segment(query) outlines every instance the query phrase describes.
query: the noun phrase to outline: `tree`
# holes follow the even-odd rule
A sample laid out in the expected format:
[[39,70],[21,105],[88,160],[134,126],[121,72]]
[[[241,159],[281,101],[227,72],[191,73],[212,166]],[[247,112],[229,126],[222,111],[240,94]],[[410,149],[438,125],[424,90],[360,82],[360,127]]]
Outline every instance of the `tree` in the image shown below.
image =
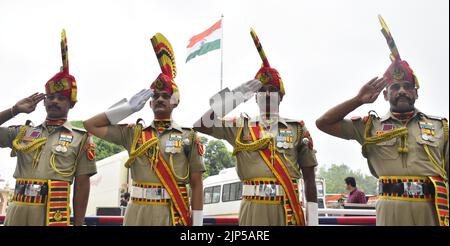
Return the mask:
[[326,189],[326,193],[334,193],[343,194],[348,192],[345,188],[345,183],[344,179],[347,177],[354,177],[356,180],[357,187],[368,195],[376,195],[377,189],[377,180],[375,177],[363,174],[359,171],[354,171],[348,166],[344,164],[338,165],[334,164],[327,169],[324,167],[319,168],[318,177],[325,179]]
[[212,140],[208,142],[205,137],[201,137],[201,142],[206,145],[204,156],[204,161],[206,168],[206,172],[204,173],[204,177],[207,177],[211,175],[216,175],[223,169],[232,167],[236,166],[236,158],[232,154],[226,147],[223,141],[219,140]]
[[[125,150],[122,146],[117,145],[101,139],[94,136],[93,140],[96,146],[95,152],[96,154],[96,161],[98,161],[113,155],[121,152]],[[82,121],[72,121],[71,124],[76,127],[85,129],[84,128]]]

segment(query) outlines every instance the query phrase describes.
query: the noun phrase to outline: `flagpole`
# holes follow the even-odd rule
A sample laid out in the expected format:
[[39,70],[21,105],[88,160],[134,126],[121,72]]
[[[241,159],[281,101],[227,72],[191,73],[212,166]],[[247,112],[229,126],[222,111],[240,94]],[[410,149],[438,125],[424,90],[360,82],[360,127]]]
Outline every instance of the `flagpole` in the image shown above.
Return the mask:
[[224,28],[223,23],[223,18],[224,16],[222,12],[221,19],[221,42],[220,40],[221,44],[221,62],[220,79],[220,90],[222,90],[223,86],[223,32]]

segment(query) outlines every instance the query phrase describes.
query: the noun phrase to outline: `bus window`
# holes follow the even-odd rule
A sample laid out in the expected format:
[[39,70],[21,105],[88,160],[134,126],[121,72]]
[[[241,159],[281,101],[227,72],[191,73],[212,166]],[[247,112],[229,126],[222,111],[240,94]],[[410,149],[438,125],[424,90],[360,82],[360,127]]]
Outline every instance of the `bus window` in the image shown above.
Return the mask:
[[242,182],[234,182],[236,183],[224,184],[223,187],[222,198],[222,202],[224,202],[240,200],[242,199]]
[[212,203],[218,203],[220,200],[220,188],[221,188],[219,184],[218,186],[214,186],[212,190]]
[[204,204],[210,204],[212,200],[212,187],[206,187],[204,190]]
[[207,186],[204,190],[204,204],[218,203],[220,200],[220,185],[216,185],[218,186],[208,187]]

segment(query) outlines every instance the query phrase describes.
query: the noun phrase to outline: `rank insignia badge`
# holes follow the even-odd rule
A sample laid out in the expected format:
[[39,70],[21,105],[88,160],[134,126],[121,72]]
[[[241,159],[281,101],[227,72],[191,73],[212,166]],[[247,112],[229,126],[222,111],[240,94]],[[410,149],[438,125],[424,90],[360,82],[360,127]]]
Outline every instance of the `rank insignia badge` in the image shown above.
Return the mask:
[[25,135],[21,140],[25,142],[30,142],[34,140],[35,139],[39,138],[41,136],[42,130],[40,129],[33,129],[35,128],[28,130],[27,131]]

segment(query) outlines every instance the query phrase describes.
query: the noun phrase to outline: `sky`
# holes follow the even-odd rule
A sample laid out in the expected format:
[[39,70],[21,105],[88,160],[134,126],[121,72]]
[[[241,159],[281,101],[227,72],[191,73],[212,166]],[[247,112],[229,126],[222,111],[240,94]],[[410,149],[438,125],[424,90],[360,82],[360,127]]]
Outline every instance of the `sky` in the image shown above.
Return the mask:
[[[345,0],[286,1],[250,0],[139,1],[135,0],[64,1],[0,0],[0,79],[1,91],[0,110],[8,109],[19,100],[36,92],[44,92],[44,85],[61,67],[60,34],[62,28],[66,29],[68,42],[70,70],[78,82],[78,103],[69,115],[69,120],[83,120],[103,111],[124,97],[128,98],[144,88],[148,88],[160,71],[150,40],[155,33],[160,32],[166,36],[173,46],[177,63],[178,74],[175,80],[180,88],[181,100],[173,115],[174,120],[185,126],[191,126],[209,107],[209,98],[220,89],[220,71],[221,51],[217,50],[185,62],[189,38],[207,29],[223,16],[223,85],[231,89],[253,78],[262,64],[249,33],[250,26],[254,28],[259,37],[271,65],[279,71],[284,83],[286,94],[280,106],[280,112],[283,117],[304,121],[312,135],[320,168],[343,163],[366,174],[369,170],[358,143],[335,138],[318,131],[314,121],[330,108],[356,95],[362,85],[375,76],[381,76],[390,64],[388,47],[381,33],[377,15],[381,13],[389,27],[403,59],[408,61],[421,82],[416,107],[428,114],[449,117],[449,0],[379,0],[375,1]],[[16,160],[9,157],[10,149],[0,149],[0,179],[11,180]],[[39,125],[45,118],[45,110],[41,102],[36,111],[28,115],[22,114],[7,122],[3,126],[22,124],[28,119]],[[372,109],[383,115],[388,111],[389,105],[381,96],[373,104],[362,106],[348,116],[364,116]],[[237,117],[242,111],[254,116],[258,113],[255,100],[251,99],[228,115]],[[149,124],[154,116],[151,109],[147,106],[122,122],[132,122],[141,117]]]

